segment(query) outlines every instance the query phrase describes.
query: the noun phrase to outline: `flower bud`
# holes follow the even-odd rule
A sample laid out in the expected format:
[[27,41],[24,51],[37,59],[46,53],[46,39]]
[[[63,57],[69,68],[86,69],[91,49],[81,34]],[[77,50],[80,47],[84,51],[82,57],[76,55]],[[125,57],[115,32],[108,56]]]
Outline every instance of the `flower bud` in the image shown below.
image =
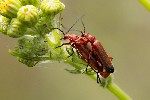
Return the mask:
[[17,60],[22,63],[28,66],[28,67],[32,67],[36,65],[38,62],[33,60],[33,58],[28,59],[24,58],[17,57]]
[[36,37],[26,36],[26,37],[19,39],[14,51],[10,50],[9,51],[10,54],[17,57],[20,62],[27,65],[27,66],[32,67],[36,65],[39,61],[43,61],[47,59],[48,58],[49,60],[49,54],[47,55],[49,48],[46,40],[40,37]]
[[10,22],[10,19],[7,18],[1,15],[0,16],[0,32],[1,32],[6,35],[7,33],[7,29]]
[[15,0],[3,0],[5,1],[1,1],[0,4],[0,14],[6,17],[11,18],[15,18],[17,15],[17,13],[19,9],[22,5],[20,2],[21,1]]
[[46,14],[52,15],[56,15],[57,14],[63,10],[64,10],[65,6],[65,5],[58,0],[46,0],[42,1],[42,2],[40,7],[42,11]]
[[23,36],[25,31],[26,31],[27,27],[22,24],[17,18],[13,18],[11,21],[7,31],[7,35],[11,37],[16,38]]
[[33,45],[34,49],[34,53],[36,56],[40,56],[45,55],[48,51],[49,47],[48,49],[48,45],[46,41],[47,40],[42,39],[38,37],[35,37],[33,40],[34,47]]
[[39,16],[38,9],[32,5],[28,5],[21,7],[18,12],[17,14],[17,18],[20,19],[18,20],[27,26],[30,27],[34,25],[38,22]]

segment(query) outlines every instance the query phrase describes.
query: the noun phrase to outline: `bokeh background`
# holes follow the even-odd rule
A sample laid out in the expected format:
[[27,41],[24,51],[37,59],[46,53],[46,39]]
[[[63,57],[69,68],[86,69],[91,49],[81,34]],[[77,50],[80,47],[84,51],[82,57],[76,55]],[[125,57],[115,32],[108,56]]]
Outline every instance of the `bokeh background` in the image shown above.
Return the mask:
[[[63,13],[63,23],[66,27],[70,27],[80,16],[85,15],[83,19],[87,32],[95,36],[99,40],[101,41],[106,50],[108,54],[114,58],[113,61],[114,67],[115,65],[114,82],[118,85],[135,100],[149,100],[150,98],[150,40],[150,13],[136,0],[61,0],[66,5],[66,9]],[[18,40],[7,37],[0,33],[0,100],[118,100],[115,96],[106,89],[101,87],[94,81],[88,77],[82,74],[74,75],[76,74],[71,74],[63,69],[68,68],[71,66],[60,62],[51,62],[43,64],[38,65],[32,68],[28,68],[28,67],[18,62],[15,57],[8,54],[8,49],[13,49],[15,44]],[[80,22],[76,25],[75,29],[83,30],[83,28]]]

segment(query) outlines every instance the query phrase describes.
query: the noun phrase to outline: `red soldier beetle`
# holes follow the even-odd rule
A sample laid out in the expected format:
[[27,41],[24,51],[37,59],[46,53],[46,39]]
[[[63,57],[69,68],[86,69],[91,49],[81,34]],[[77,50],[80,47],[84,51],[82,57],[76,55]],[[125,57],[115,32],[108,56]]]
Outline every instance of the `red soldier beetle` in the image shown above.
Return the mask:
[[83,22],[81,18],[81,21],[84,28],[84,32],[81,31],[82,35],[80,36],[83,37],[85,42],[85,43],[89,44],[88,43],[92,44],[89,46],[87,44],[87,48],[91,49],[91,53],[93,53],[98,56],[98,61],[99,59],[101,63],[104,68],[105,71],[106,69],[106,72],[113,73],[114,72],[114,68],[111,62],[112,61],[112,57],[109,57],[106,52],[101,43],[99,42],[101,41],[96,40],[96,38],[88,33],[85,33],[85,27]]
[[[89,66],[90,64],[90,66],[97,74],[97,83],[100,82],[101,82],[98,74],[99,72],[101,76],[105,78],[109,76],[111,74],[109,73],[108,72],[103,70],[103,67],[100,61],[99,63],[97,60],[98,56],[93,53],[92,52],[92,56],[90,52],[92,51],[90,50],[89,50],[85,44],[85,42],[83,38],[74,34],[69,34],[65,35],[63,39],[65,40],[68,39],[71,41],[68,43],[64,43],[60,46],[59,47],[63,46],[64,45],[70,45],[77,50],[78,53],[82,59],[88,63]],[[59,28],[58,30],[60,30],[62,32]]]
[[[78,53],[83,60],[89,64],[87,65],[91,65],[90,66],[97,74],[97,83],[100,82],[101,82],[98,74],[99,72],[101,76],[105,78],[109,76],[111,74],[109,73],[108,72],[103,70],[103,67],[100,61],[99,63],[97,60],[98,56],[93,53],[91,55],[91,50],[86,47],[88,46],[84,44],[86,44],[83,38],[74,34],[66,34],[61,30],[59,28],[53,28],[56,29],[60,30],[64,35],[64,38],[61,38],[65,40],[67,39],[71,41],[68,43],[64,43],[60,46],[57,47],[60,47],[64,45],[70,45],[77,50]],[[74,53],[75,52],[73,52],[70,56]]]
[[[61,31],[64,35],[64,38],[61,38],[65,40],[67,39],[71,41],[68,43],[64,43],[60,46],[59,47],[63,46],[64,45],[70,45],[77,50],[77,51],[83,60],[87,62],[90,66],[97,74],[97,83],[99,78],[100,81],[100,79],[98,75],[99,72],[101,76],[105,78],[107,78],[110,74],[114,72],[114,68],[111,62],[111,58],[109,57],[108,56],[100,42],[101,41],[96,40],[95,37],[89,34],[85,33],[85,27],[83,23],[84,22],[82,22],[84,29],[84,34],[81,30],[82,35],[80,36],[78,36],[74,34],[67,34],[71,29],[77,22],[79,19],[70,27],[70,28],[66,33],[66,35],[63,31],[58,28],[54,28],[52,29],[57,29]],[[90,42],[90,46],[88,45]],[[74,52],[70,55],[71,56]]]
[[[111,62],[112,61],[112,57],[109,57],[106,52],[104,48],[100,42],[101,41],[96,40],[96,38],[88,33],[85,33],[85,26],[82,20],[83,15],[82,17],[81,15],[81,21],[84,28],[84,32],[80,31],[82,34],[81,36],[84,41],[83,40],[84,45],[86,45],[88,49],[92,50],[91,51],[90,54],[95,53],[93,54],[98,56],[97,61],[101,63],[103,67],[106,72],[113,73],[114,72],[114,68]],[[71,29],[78,21],[80,19],[78,19],[67,32],[68,33]],[[90,43],[90,45],[87,44]]]

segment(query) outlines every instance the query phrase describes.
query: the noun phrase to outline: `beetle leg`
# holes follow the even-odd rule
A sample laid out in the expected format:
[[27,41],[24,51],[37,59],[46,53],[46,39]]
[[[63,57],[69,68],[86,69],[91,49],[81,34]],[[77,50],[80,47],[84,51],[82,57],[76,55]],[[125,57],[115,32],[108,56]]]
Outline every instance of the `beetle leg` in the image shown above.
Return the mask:
[[90,66],[88,62],[86,69],[85,70],[87,73],[88,71],[88,66]]
[[97,74],[97,83],[101,83],[100,77],[98,72],[96,72]]
[[[73,53],[69,54],[68,58],[72,56],[74,53],[73,47],[72,49],[71,47],[72,52]],[[72,60],[73,60],[73,59],[72,58]]]
[[64,45],[70,45],[70,43],[64,43],[61,45],[56,47],[55,49],[63,46]]

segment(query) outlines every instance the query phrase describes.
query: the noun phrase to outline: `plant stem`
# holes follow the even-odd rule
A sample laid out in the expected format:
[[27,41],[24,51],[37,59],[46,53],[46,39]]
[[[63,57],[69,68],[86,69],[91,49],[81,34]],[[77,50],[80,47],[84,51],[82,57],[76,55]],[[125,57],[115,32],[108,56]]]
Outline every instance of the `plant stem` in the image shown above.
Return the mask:
[[[106,81],[107,80],[108,83],[104,83],[105,84],[107,85],[105,86],[104,87],[110,91],[112,93],[120,100],[132,100],[132,98],[123,91],[118,85],[114,83],[112,79],[112,75],[111,74],[108,78],[108,81],[107,79],[101,79],[103,80],[102,83],[102,85],[104,80]],[[96,75],[92,75],[86,74],[87,75],[91,78],[95,80],[97,80],[97,76]]]
[[128,95],[122,90],[121,89],[118,85],[113,82],[112,82],[108,84],[107,89],[115,95],[121,100],[132,100],[129,95]]
[[146,9],[150,11],[150,0],[139,0],[139,1]]

